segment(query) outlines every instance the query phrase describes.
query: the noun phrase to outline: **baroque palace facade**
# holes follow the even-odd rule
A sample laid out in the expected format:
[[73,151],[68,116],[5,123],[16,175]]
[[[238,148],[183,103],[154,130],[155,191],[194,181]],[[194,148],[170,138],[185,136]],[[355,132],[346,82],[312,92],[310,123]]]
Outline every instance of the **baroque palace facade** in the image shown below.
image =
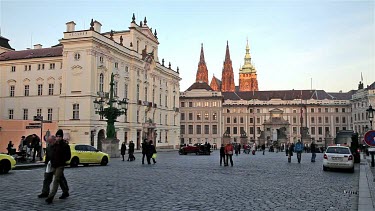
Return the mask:
[[[16,51],[10,47],[6,38],[0,36],[0,151],[5,151],[8,141],[12,140],[16,149],[22,135],[36,134],[44,136],[48,130],[54,134],[58,128],[64,130],[64,137],[72,143],[90,144],[101,149],[101,140],[105,138],[106,122],[95,111],[93,102],[98,96],[99,91],[109,92],[111,73],[115,73],[115,84],[114,93],[119,99],[128,98],[128,106],[127,115],[120,116],[115,124],[117,139],[127,142],[133,140],[138,150],[144,138],[153,139],[158,148],[174,148],[178,143],[180,134],[179,95],[179,71],[171,69],[171,63],[165,64],[164,59],[159,60],[158,50],[159,44],[156,30],[152,33],[152,28],[148,27],[146,18],[137,25],[134,14],[129,29],[121,31],[101,32],[101,23],[91,20],[90,29],[76,30],[74,21],[66,23],[67,29],[58,45],[46,48],[41,45],[34,45],[34,49]],[[50,121],[43,124],[43,129],[26,129],[29,123],[33,121],[33,116],[39,115]]]
[[[181,144],[191,144],[208,142],[219,145],[222,143],[235,142],[243,144],[253,142],[257,144],[270,144],[274,141],[284,144],[301,139],[306,145],[314,141],[321,146],[333,143],[333,139],[339,130],[352,130],[363,133],[365,125],[370,125],[365,116],[365,108],[369,106],[371,97],[356,96],[361,94],[367,96],[372,95],[374,100],[374,84],[365,89],[360,85],[358,91],[353,90],[346,93],[340,92],[333,93],[322,90],[290,90],[258,91],[257,71],[251,62],[249,45],[247,44],[243,67],[239,70],[239,86],[235,86],[234,81],[232,63],[230,59],[229,45],[227,43],[221,81],[214,75],[209,86],[208,81],[208,70],[204,58],[204,51],[202,46],[195,83],[190,86],[187,90],[180,93],[181,131]],[[362,121],[358,122],[360,117]]]

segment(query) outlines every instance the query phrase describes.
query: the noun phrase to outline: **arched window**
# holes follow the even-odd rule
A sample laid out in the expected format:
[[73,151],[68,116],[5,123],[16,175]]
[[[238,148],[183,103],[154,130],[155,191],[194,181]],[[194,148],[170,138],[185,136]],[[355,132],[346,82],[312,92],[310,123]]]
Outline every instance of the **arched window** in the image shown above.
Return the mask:
[[102,72],[99,77],[99,92],[103,92],[104,88],[104,76]]

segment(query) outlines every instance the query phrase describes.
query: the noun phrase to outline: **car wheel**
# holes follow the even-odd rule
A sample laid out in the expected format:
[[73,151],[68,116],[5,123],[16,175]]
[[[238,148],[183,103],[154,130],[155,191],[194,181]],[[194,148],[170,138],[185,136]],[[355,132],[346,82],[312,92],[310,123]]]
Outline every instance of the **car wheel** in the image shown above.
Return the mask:
[[74,159],[73,157],[70,163],[70,166],[73,167],[77,167],[79,163],[79,158],[78,157],[74,157]]
[[327,167],[323,166],[323,171],[327,171],[329,169]]
[[108,162],[108,158],[106,156],[102,158],[101,163],[102,166],[106,166]]
[[7,160],[2,160],[0,163],[0,174],[4,174],[8,173],[11,168],[11,165],[9,161]]
[[179,155],[183,155],[183,152],[181,151],[179,151]]

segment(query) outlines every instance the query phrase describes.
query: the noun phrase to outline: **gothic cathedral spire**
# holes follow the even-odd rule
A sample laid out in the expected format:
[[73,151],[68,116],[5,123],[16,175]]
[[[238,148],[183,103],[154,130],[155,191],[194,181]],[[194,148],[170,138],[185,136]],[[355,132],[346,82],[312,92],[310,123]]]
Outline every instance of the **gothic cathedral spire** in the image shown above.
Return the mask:
[[201,48],[200,59],[198,65],[198,69],[196,75],[196,82],[202,81],[208,84],[208,70],[205,61],[203,47],[203,43],[201,44]]
[[252,65],[251,60],[250,49],[247,41],[246,49],[246,53],[244,59],[244,64],[241,69],[240,67],[239,76],[239,91],[258,91],[258,86],[257,75],[255,67]]
[[226,51],[224,64],[223,65],[222,76],[222,80],[221,91],[224,92],[235,92],[234,75],[233,71],[232,62],[230,59],[229,45],[227,40],[227,42]]

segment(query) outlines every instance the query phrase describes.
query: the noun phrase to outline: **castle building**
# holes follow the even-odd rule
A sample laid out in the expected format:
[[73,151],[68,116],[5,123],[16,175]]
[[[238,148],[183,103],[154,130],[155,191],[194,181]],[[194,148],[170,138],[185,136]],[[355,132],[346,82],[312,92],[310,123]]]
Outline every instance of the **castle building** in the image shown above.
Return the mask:
[[[240,86],[235,86],[233,78],[233,70],[229,53],[229,47],[227,42],[226,57],[223,70],[222,81],[213,76],[210,85],[202,81],[193,83],[187,90],[180,92],[181,138],[181,144],[191,144],[208,142],[219,145],[223,143],[235,142],[240,143],[272,144],[276,141],[282,145],[291,142],[295,142],[300,139],[307,145],[314,141],[320,146],[326,146],[333,143],[336,133],[342,130],[353,130],[358,133],[359,127],[364,127],[365,122],[358,122],[358,116],[363,116],[365,107],[370,103],[373,89],[369,88],[364,90],[354,90],[347,92],[327,92],[323,90],[281,90],[259,91],[256,75],[256,71],[251,62],[248,43],[246,47],[245,63],[240,70]],[[353,111],[359,104],[361,109],[357,113],[353,118]],[[367,97],[355,97],[360,93],[364,92]],[[364,99],[358,102],[357,98]]]
[[[137,25],[134,14],[128,30],[101,32],[101,23],[92,20],[89,29],[76,30],[74,21],[66,23],[67,28],[57,45],[45,48],[41,45],[35,45],[33,49],[16,51],[10,47],[5,38],[0,38],[0,151],[4,151],[7,143],[12,140],[16,147],[22,135],[36,134],[43,137],[48,130],[52,133],[61,128],[65,132],[64,137],[72,143],[83,144],[90,144],[101,149],[101,140],[105,138],[106,123],[103,118],[96,114],[93,101],[98,97],[98,92],[109,92],[111,73],[115,75],[114,95],[121,99],[126,97],[129,101],[127,115],[120,116],[115,124],[117,138],[121,141],[128,142],[132,139],[139,150],[142,139],[153,139],[158,148],[174,148],[178,143],[180,134],[179,95],[179,70],[173,70],[170,62],[166,66],[164,60],[159,60],[158,50],[159,44],[157,33],[148,26],[146,18]],[[29,123],[33,122],[33,116],[43,116],[47,122],[43,124],[42,133],[40,128],[27,127]]]

